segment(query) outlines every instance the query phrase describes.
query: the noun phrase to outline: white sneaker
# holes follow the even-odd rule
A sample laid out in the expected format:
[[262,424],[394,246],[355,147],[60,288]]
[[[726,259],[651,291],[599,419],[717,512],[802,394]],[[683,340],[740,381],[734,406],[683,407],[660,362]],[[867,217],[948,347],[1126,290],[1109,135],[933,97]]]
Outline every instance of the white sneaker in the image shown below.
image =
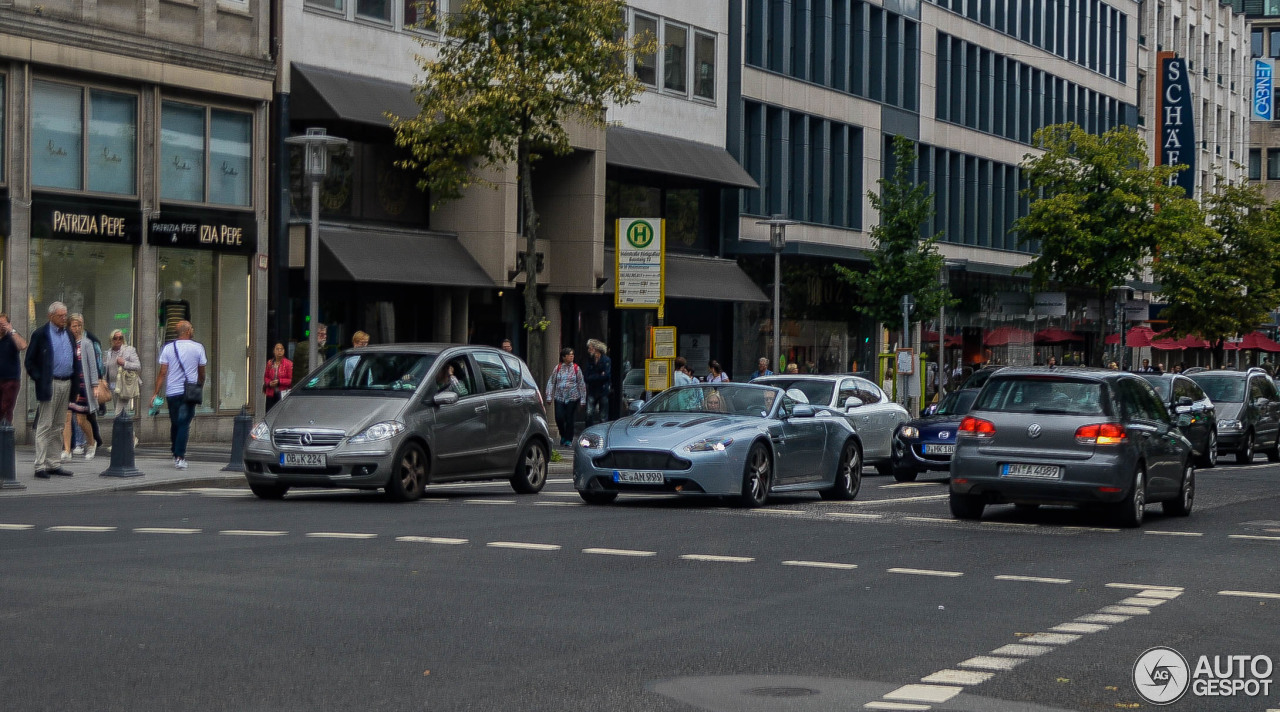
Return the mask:
[[63,450],[60,455],[60,460],[67,461],[71,459],[73,453]]
[[186,459],[182,458],[177,458],[175,461],[175,465],[176,469],[183,470],[187,470],[188,466]]
[[97,447],[96,445],[92,445],[85,448],[84,458],[86,461],[94,459],[96,453]]
[[70,455],[83,455],[85,452],[85,448],[82,446],[77,446],[72,449]]

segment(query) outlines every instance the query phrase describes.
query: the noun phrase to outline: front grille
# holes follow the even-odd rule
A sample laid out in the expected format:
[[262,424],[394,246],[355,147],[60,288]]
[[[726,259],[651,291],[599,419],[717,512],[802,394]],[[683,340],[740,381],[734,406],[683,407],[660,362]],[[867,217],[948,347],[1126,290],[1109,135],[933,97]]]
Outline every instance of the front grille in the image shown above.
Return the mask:
[[318,449],[335,447],[341,442],[345,435],[344,431],[316,429],[277,429],[274,433],[274,443],[278,446],[313,448]]
[[341,474],[342,468],[338,466],[316,467],[284,467],[274,464],[270,464],[266,467],[272,474],[281,475],[318,475],[331,476]]
[[600,469],[659,470],[688,470],[691,466],[691,462],[677,457],[667,452],[661,451],[628,451],[624,450],[610,452],[600,457],[593,459],[593,464]]

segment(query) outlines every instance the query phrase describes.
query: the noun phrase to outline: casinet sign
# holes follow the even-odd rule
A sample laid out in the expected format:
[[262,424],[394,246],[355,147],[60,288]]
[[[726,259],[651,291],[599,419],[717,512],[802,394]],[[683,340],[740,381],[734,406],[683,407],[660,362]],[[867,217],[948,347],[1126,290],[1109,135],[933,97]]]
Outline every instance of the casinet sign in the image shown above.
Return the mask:
[[1173,166],[1182,164],[1186,167],[1176,175],[1174,182],[1184,188],[1187,197],[1192,197],[1195,183],[1196,150],[1191,97],[1185,59],[1176,56],[1171,52],[1158,53],[1160,70],[1158,77],[1159,113],[1157,123],[1160,146],[1157,156],[1156,164]]

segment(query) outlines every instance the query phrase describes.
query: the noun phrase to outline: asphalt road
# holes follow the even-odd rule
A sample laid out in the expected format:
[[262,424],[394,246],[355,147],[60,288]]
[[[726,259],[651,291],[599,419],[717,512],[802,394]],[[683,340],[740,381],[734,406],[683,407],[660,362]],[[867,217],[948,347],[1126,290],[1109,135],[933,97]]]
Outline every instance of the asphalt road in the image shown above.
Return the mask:
[[[691,499],[625,497],[605,508],[582,506],[567,479],[555,479],[541,496],[516,496],[503,484],[431,487],[424,502],[394,506],[369,493],[292,493],[282,502],[259,501],[238,487],[0,500],[0,705],[6,710],[473,710],[796,712],[814,710],[915,709],[987,711],[1152,709],[1133,686],[1134,661],[1152,646],[1170,646],[1195,665],[1199,656],[1266,655],[1280,663],[1280,464],[1200,470],[1197,509],[1190,518],[1167,518],[1153,505],[1144,529],[1119,531],[1077,510],[992,508],[980,523],[956,522],[948,517],[943,479],[902,486],[872,475],[854,502],[828,503],[810,495],[775,499],[762,510],[741,511]],[[1264,710],[1280,708],[1280,689],[1262,697],[1182,697],[1170,710]]]

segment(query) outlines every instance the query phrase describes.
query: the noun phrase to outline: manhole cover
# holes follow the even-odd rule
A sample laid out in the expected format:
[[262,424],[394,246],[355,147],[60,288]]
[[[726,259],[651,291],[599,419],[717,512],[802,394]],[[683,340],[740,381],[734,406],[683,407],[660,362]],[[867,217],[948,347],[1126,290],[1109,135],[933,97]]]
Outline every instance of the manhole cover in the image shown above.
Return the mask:
[[820,694],[818,690],[810,688],[798,687],[759,687],[746,690],[747,694],[756,696],[781,698],[800,697]]

